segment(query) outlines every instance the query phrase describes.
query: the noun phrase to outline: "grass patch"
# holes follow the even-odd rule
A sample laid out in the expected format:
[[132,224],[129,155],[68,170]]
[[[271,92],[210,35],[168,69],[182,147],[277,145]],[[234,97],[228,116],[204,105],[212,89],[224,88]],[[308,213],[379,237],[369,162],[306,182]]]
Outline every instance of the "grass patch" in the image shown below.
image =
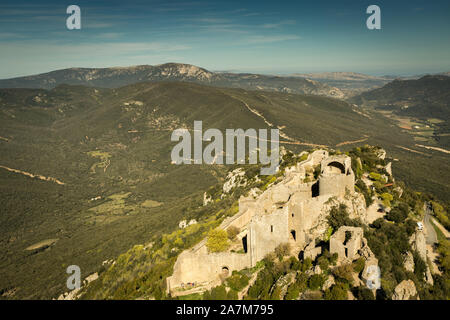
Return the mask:
[[436,232],[438,240],[439,241],[446,240],[446,238],[444,234],[440,229],[441,228],[437,227],[435,223],[430,219],[430,222]]

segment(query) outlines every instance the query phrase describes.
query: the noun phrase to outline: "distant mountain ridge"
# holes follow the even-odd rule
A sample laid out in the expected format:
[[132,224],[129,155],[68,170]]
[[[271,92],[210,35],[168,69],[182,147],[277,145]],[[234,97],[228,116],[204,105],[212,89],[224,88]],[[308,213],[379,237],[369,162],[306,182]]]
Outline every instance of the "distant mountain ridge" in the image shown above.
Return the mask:
[[[301,74],[297,73],[292,75],[293,76],[317,81],[330,86],[339,88],[341,91],[345,93],[348,98],[352,97],[367,91],[382,87],[395,80],[416,80],[428,75],[418,75],[404,76],[390,75],[376,76],[352,72],[324,72],[322,73],[309,73]],[[450,75],[450,72],[443,72],[435,75]]]
[[443,115],[439,114],[433,115],[434,109],[438,108],[444,110],[450,110],[450,77],[443,75],[428,75],[416,80],[395,80],[387,84],[381,88],[365,92],[351,99],[351,102],[359,104],[371,104],[375,106],[389,105],[396,109],[400,109],[414,116],[434,116],[438,118],[448,119],[448,114]]
[[154,81],[183,81],[222,87],[240,88],[250,90],[261,90],[303,94],[322,95],[342,99],[346,95],[339,89],[313,80],[294,77],[287,77],[240,73],[221,73],[211,72],[203,68],[188,64],[172,63],[158,65],[143,65],[127,67],[99,68],[74,68],[58,70],[41,74],[0,80],[0,88],[32,88],[51,89],[61,84],[94,86],[108,88],[115,88],[139,82]]
[[428,119],[438,119],[440,122],[436,125],[440,128],[434,135],[439,135],[439,139],[442,145],[446,146],[450,145],[449,132],[450,134],[450,77],[443,75],[428,75],[416,80],[395,80],[380,88],[363,93],[348,100],[353,103],[378,109],[392,111],[397,115],[411,117],[425,120]]
[[383,76],[379,77],[360,73],[350,72],[324,72],[322,73],[309,73],[303,74],[299,73],[293,74],[293,76],[302,77],[312,79],[317,79],[340,80],[350,80],[354,81],[375,80],[387,80],[389,81],[393,79],[391,77]]

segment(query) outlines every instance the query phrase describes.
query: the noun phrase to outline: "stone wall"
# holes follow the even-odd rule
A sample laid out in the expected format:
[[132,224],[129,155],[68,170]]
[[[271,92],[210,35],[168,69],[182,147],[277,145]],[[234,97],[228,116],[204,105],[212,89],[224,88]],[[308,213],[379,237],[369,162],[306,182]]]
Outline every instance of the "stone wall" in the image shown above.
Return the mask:
[[168,292],[175,288],[181,288],[185,286],[189,283],[192,283],[196,286],[205,286],[209,287],[220,282],[220,277],[224,272],[224,268],[231,276],[232,271],[246,268],[250,266],[250,255],[229,252],[213,253],[208,253],[206,246],[202,246],[195,252],[188,251],[181,253],[174,266],[174,272],[172,276],[167,278]]
[[[328,157],[328,151],[320,150],[310,154],[306,160],[287,170],[282,181],[271,186],[261,194],[257,196],[240,197],[239,206],[239,212],[234,216],[225,220],[220,227],[225,230],[231,226],[235,226],[241,230],[242,236],[247,236],[247,253],[224,252],[220,253],[209,253],[204,240],[191,249],[182,252],[175,263],[173,275],[167,279],[168,293],[178,290],[187,283],[195,283],[195,286],[203,286],[206,290],[219,283],[224,270],[230,274],[234,271],[253,266],[282,243],[291,243],[297,251],[302,250],[317,238],[325,234],[328,227],[326,220],[329,210],[329,206],[324,204],[333,196],[343,197],[348,190],[353,193],[354,177],[351,167],[351,159],[345,155]],[[323,166],[316,195],[313,191],[315,182],[304,183],[306,166],[313,168],[319,164]],[[353,245],[349,244],[347,249],[354,252]],[[354,243],[355,249],[358,244]]]
[[250,241],[249,250],[251,262],[251,266],[255,266],[257,262],[261,260],[269,253],[273,251],[279,245],[289,241],[289,236],[287,207],[282,209],[278,209],[270,214],[258,216],[255,216],[250,223],[249,228],[249,234],[248,238]]
[[345,155],[335,156],[329,157],[321,161],[321,175],[319,179],[319,194],[322,195],[338,196],[343,197],[347,191],[353,192],[354,188],[355,178],[351,166],[351,158]]
[[[330,241],[330,254],[338,253],[338,261],[348,260],[350,262],[358,258],[359,255],[358,252],[362,247],[363,232],[362,228],[357,227],[343,226],[336,232],[331,236]],[[350,238],[346,238],[346,234],[350,234]]]

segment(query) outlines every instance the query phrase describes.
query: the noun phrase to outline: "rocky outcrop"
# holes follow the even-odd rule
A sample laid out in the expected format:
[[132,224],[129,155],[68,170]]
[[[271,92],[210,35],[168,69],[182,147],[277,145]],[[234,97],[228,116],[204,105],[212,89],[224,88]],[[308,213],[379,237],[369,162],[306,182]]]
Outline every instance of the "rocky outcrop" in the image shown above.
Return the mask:
[[206,192],[205,191],[203,198],[203,206],[209,205],[208,204],[213,202],[213,200],[211,196]]
[[417,292],[414,282],[411,280],[403,280],[402,282],[395,287],[394,292],[392,298],[392,300],[409,300],[413,298],[419,298]]
[[405,270],[406,270],[410,272],[414,272],[414,269],[415,267],[413,254],[409,251],[404,255],[403,259],[403,263]]
[[427,261],[427,251],[425,235],[424,235],[423,231],[418,230],[411,236],[410,241],[410,243],[413,250],[417,251],[421,259],[425,262],[427,267],[425,273],[425,278],[427,283],[431,285],[434,283],[432,275],[429,267]]
[[333,276],[332,275],[328,275],[328,276],[324,283],[322,287],[323,292],[324,291],[331,288],[335,283],[335,280]]
[[295,272],[291,272],[281,277],[277,280],[275,284],[272,288],[272,293],[275,288],[280,288],[280,293],[279,295],[280,299],[284,299],[282,298],[286,295],[288,287],[295,281],[296,274]]
[[242,168],[238,168],[228,173],[225,183],[223,185],[223,193],[226,194],[228,193],[235,188],[241,186],[245,186],[247,181],[245,177],[245,172]]
[[188,222],[187,220],[183,220],[179,222],[179,228],[186,228],[186,227],[197,223],[198,222],[194,219],[192,219]]
[[91,282],[98,279],[98,274],[97,272],[92,274],[85,278],[80,288],[73,289],[72,291],[66,292],[60,295],[57,299],[58,300],[75,300],[79,298],[80,296],[80,292],[83,287],[85,287]]

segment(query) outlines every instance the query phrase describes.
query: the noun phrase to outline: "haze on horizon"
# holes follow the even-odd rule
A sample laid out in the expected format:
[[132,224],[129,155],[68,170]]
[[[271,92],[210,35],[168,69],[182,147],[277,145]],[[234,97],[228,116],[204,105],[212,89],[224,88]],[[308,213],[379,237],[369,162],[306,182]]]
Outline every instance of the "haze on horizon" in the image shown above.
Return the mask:
[[[149,64],[153,65],[171,62],[188,63],[214,71],[223,71],[280,74],[345,71],[381,75],[409,75],[450,71],[450,2],[443,0],[430,2],[423,0],[403,1],[342,1],[320,0],[309,4],[302,1],[271,1],[245,2],[232,0],[228,1],[121,1],[85,0],[72,2],[81,8],[82,30],[67,30],[66,25],[66,9],[69,4],[56,1],[6,0],[0,4],[0,79],[36,74],[71,67],[111,67]],[[382,30],[367,30],[366,25],[366,8],[373,3],[381,7]]]

